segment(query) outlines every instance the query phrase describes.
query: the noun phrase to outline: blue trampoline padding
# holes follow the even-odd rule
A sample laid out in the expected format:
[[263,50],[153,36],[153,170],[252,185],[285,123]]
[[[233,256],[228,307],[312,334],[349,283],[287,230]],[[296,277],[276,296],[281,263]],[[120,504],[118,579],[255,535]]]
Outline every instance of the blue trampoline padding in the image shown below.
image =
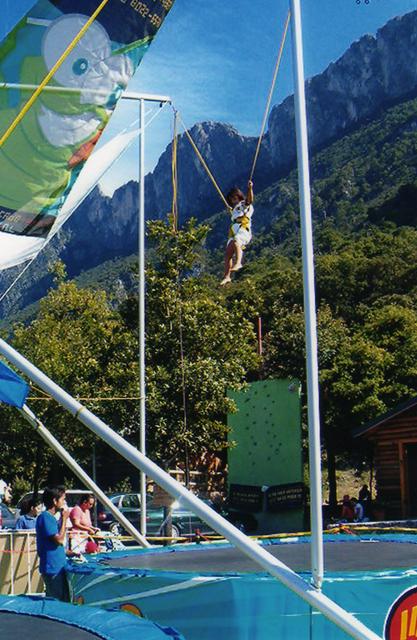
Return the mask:
[[184,640],[183,636],[170,627],[163,627],[148,620],[120,611],[107,611],[97,607],[83,606],[76,606],[40,596],[0,596],[0,612],[14,613],[46,619],[67,624],[67,625],[90,632],[105,640],[169,640]]
[[[109,609],[128,603],[135,605],[150,619],[174,626],[189,640],[270,640],[275,637],[304,639],[311,637],[329,640],[348,640],[349,636],[272,577],[263,572],[246,573],[234,572],[155,569],[126,564],[118,569],[117,563],[131,556],[152,556],[158,558],[165,553],[168,557],[185,555],[186,547],[177,547],[115,553],[102,559],[107,563],[110,556],[115,562],[105,566],[98,557],[87,564],[70,566],[67,570],[70,587],[74,600],[81,596],[84,603]],[[324,593],[360,620],[376,633],[381,635],[386,614],[393,601],[407,588],[417,583],[417,569],[413,561],[417,556],[417,536],[392,534],[372,535],[361,535],[351,549],[347,542],[354,541],[355,537],[334,534],[325,538],[338,551],[349,554],[362,547],[365,553],[380,555],[377,548],[360,542],[391,542],[399,549],[409,544],[416,549],[409,549],[412,567],[386,570],[383,557],[381,570],[326,572],[323,588]],[[272,545],[291,546],[296,554],[310,539],[299,539],[267,541],[262,544],[267,548]],[[207,564],[210,569],[210,547],[187,545],[188,549],[207,555]],[[308,583],[311,577],[309,573],[300,573]],[[223,543],[214,547],[220,549],[226,547]]]

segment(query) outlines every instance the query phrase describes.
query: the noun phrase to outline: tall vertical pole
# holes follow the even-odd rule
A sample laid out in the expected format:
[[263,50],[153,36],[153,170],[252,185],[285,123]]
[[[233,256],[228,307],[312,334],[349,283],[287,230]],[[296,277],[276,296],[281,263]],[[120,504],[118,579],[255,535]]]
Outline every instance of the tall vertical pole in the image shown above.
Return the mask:
[[[97,475],[96,454],[96,445],[94,442],[92,450],[92,479],[95,484],[97,484]],[[95,501],[94,504],[94,514],[93,518],[94,526],[97,527],[98,517],[98,508],[97,501]]]
[[262,317],[258,315],[257,319],[258,339],[258,355],[262,357],[263,355],[263,343],[262,322]]
[[[142,454],[146,456],[146,405],[145,400],[146,396],[145,375],[145,102],[142,98],[140,101],[140,138],[139,161],[139,213],[138,220],[139,284],[139,385],[140,407],[140,436],[139,449]],[[140,530],[142,535],[146,536],[146,475],[142,470],[140,473],[140,492],[141,500],[140,523]]]
[[308,420],[309,442],[310,492],[311,527],[312,535],[311,558],[313,585],[320,590],[323,579],[323,536],[322,513],[321,461],[318,364],[317,349],[317,334],[312,223],[306,107],[300,0],[289,0],[292,18],[292,37],[295,92],[295,112],[300,210],[302,243],[304,299],[307,371]]

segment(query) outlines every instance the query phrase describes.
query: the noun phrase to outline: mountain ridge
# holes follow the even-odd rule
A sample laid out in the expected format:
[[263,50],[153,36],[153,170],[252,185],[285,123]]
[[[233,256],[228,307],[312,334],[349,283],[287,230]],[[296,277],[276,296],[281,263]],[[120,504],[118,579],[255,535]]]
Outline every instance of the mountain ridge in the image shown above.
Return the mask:
[[[385,112],[387,104],[401,101],[417,92],[417,65],[411,68],[407,53],[411,44],[417,42],[417,10],[389,21],[373,36],[366,35],[353,43],[344,54],[321,73],[306,81],[306,94],[309,118],[309,136],[312,155],[359,128],[379,112]],[[26,305],[41,295],[52,278],[46,274],[48,261],[60,258],[66,263],[69,276],[74,277],[109,260],[134,254],[137,250],[138,184],[132,181],[116,190],[110,199],[97,189],[92,192],[35,264],[41,276],[34,276],[29,284],[22,283],[2,307],[3,314],[14,304]],[[224,192],[235,183],[242,184],[251,165],[256,144],[256,138],[243,136],[231,125],[211,121],[195,124],[189,131]],[[263,140],[255,180],[256,192],[260,195],[294,170],[295,150],[292,95],[271,110],[268,131]],[[208,219],[223,209],[221,201],[183,133],[178,143],[179,205],[181,221],[193,215],[200,221]],[[154,171],[145,177],[147,218],[163,218],[171,209],[171,144],[160,157]],[[272,198],[272,206],[268,206],[268,194],[257,208],[257,224],[264,230],[282,216],[286,206],[285,198]],[[1,275],[1,290],[5,289],[7,280],[13,278],[16,269]],[[213,237],[219,240],[227,223],[226,218]]]

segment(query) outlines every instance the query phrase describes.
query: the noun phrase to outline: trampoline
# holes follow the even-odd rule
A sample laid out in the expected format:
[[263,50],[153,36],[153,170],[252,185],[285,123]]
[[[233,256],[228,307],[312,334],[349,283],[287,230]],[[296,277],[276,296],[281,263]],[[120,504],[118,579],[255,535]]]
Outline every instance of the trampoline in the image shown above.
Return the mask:
[[[209,549],[203,548],[185,549],[174,547],[173,552],[151,553],[106,558],[102,561],[103,565],[116,568],[139,568],[194,572],[201,574],[214,573],[257,573],[261,570],[257,564],[236,548],[225,546]],[[325,571],[379,571],[382,567],[386,569],[409,568],[417,566],[417,542],[404,541],[400,544],[396,542],[380,540],[375,538],[354,540],[350,539],[327,541],[324,546]],[[310,553],[310,544],[299,539],[294,542],[273,543],[268,546],[268,551],[298,573],[307,573],[311,562]]]
[[[327,640],[346,640],[349,636],[309,606],[231,545],[214,543],[199,545],[179,545],[171,547],[119,552],[99,557],[85,565],[70,567],[68,574],[73,601],[108,608],[123,607],[126,602],[136,607],[141,614],[159,623],[172,625],[189,640],[269,640],[273,637]],[[417,585],[417,536],[386,533],[355,536],[340,534],[327,535],[325,539],[325,558],[326,574],[323,592],[381,636],[386,614],[393,600],[407,588]],[[270,539],[261,543],[267,550],[309,581],[310,538]]]
[[150,622],[119,611],[111,612],[92,607],[79,607],[39,596],[0,596],[0,636],[2,640],[13,640],[27,638],[34,640],[44,640],[48,637],[63,640],[96,640],[100,638],[107,640],[177,640],[182,640],[181,636],[172,629],[165,629]]

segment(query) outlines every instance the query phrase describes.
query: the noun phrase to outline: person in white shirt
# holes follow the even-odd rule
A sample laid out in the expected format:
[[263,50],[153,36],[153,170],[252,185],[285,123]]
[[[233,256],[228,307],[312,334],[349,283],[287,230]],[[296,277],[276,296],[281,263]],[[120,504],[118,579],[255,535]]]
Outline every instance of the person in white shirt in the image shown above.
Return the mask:
[[2,479],[0,479],[0,502],[2,501],[5,493],[5,491],[8,486],[8,484]]
[[227,194],[226,199],[231,208],[231,224],[229,232],[229,237],[226,248],[225,259],[225,269],[224,276],[221,282],[221,286],[231,282],[231,273],[242,269],[242,262],[243,250],[252,239],[251,226],[251,220],[254,211],[253,204],[253,183],[249,180],[246,198],[240,189],[233,187],[231,191]]
[[1,479],[0,482],[0,502],[4,502],[4,503],[8,504],[11,502],[12,498],[12,488],[10,484]]

